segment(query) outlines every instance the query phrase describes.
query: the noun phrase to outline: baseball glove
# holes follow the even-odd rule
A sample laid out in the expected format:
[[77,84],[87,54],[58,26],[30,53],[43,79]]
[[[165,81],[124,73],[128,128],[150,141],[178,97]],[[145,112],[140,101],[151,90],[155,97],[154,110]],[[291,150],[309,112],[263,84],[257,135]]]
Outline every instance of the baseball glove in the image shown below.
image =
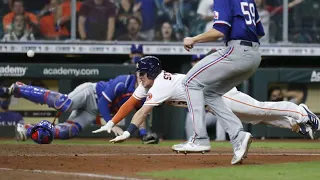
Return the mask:
[[148,134],[142,137],[142,143],[145,144],[158,144],[159,142],[159,138],[156,133],[151,133],[149,134]]

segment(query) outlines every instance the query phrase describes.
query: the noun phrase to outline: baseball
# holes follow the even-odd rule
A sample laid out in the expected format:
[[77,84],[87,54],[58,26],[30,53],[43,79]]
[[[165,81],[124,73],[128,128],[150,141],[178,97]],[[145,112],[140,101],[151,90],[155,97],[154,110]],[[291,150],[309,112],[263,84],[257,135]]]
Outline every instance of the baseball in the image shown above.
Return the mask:
[[33,50],[28,50],[27,52],[27,56],[30,57],[34,57],[35,54]]

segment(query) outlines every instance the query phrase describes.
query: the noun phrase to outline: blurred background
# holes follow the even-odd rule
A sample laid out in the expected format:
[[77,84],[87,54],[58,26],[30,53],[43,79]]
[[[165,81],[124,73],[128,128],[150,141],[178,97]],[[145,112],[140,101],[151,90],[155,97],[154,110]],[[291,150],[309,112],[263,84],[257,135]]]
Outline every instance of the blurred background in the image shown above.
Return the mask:
[[[64,93],[68,93],[81,83],[91,81],[108,80],[118,75],[133,72],[135,59],[147,55],[157,55],[163,63],[163,69],[173,73],[186,73],[191,67],[195,59],[191,55],[202,55],[214,48],[218,49],[224,46],[221,40],[214,43],[199,44],[190,52],[183,50],[182,39],[187,36],[193,36],[204,32],[212,27],[213,12],[212,10],[214,0],[62,0],[0,0],[0,40],[0,68],[1,86],[6,87],[13,82],[18,81],[43,87]],[[259,69],[255,75],[241,85],[239,89],[260,101],[290,101],[297,104],[306,103],[314,113],[320,114],[320,6],[320,0],[255,0],[266,34],[261,40],[261,52],[263,56],[263,60]],[[152,129],[164,139],[185,139],[185,129],[186,109],[171,108],[166,105],[161,105],[155,109],[149,122]],[[25,123],[35,123],[43,119],[52,120],[55,114],[54,110],[47,107],[28,102],[22,99],[11,98],[9,109],[22,115]],[[270,127],[263,125],[245,125],[246,129],[252,132],[255,137],[270,138],[304,138],[288,130]],[[207,128],[212,139],[224,140],[228,137],[218,138],[215,122]],[[83,131],[80,137],[92,137],[91,129]],[[27,50],[33,50],[36,55],[30,59],[26,56]],[[16,123],[6,124],[0,120],[0,126],[14,126]],[[59,118],[60,122],[66,121],[67,114]],[[129,118],[121,125],[125,128],[130,120]],[[0,130],[0,136],[6,136],[5,132]],[[97,123],[91,128],[96,129]]]

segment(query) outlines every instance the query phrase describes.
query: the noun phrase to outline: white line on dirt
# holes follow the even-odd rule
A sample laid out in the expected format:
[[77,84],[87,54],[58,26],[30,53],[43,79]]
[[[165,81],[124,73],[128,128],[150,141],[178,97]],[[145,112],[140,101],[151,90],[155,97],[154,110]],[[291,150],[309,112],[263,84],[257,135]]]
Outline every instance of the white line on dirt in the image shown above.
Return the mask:
[[[148,154],[144,154],[124,153],[114,153],[106,154],[98,153],[94,154],[90,153],[69,153],[49,154],[22,154],[18,155],[12,154],[0,155],[1,156],[12,156],[17,157],[22,156],[20,157],[28,156],[37,157],[41,157],[48,156],[46,157],[66,156],[93,156],[91,157],[98,156],[104,157],[111,156],[184,156],[185,154],[181,152],[181,153],[178,154],[174,153],[166,153]],[[250,153],[249,151],[249,155],[258,156],[320,156],[320,153],[280,153],[282,152],[276,153]],[[207,153],[203,154],[199,153],[189,153],[186,155],[190,156],[211,156],[226,155],[230,156],[234,154],[230,153]]]
[[0,168],[0,171],[19,171],[35,173],[46,174],[54,174],[61,175],[78,176],[84,177],[99,178],[113,179],[120,180],[148,180],[150,179],[133,178],[129,177],[115,176],[103,174],[84,173],[72,172],[53,171],[47,170],[36,170],[20,169],[2,168]]

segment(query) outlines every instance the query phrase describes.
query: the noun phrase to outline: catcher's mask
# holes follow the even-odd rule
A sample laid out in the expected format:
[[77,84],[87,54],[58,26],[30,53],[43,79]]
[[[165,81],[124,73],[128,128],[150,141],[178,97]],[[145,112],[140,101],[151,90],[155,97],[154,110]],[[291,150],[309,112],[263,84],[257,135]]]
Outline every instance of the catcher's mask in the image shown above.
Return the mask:
[[35,142],[39,144],[50,144],[54,138],[54,134],[55,130],[54,124],[53,126],[52,123],[46,120],[42,120],[31,129],[31,139]]

